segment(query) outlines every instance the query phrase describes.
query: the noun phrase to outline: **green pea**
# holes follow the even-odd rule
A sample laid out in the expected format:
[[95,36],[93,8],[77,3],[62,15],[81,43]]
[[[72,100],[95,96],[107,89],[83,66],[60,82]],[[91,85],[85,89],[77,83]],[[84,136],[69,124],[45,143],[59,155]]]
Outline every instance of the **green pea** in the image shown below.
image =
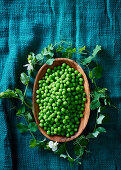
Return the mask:
[[47,135],[50,135],[51,134],[50,131],[47,131]]

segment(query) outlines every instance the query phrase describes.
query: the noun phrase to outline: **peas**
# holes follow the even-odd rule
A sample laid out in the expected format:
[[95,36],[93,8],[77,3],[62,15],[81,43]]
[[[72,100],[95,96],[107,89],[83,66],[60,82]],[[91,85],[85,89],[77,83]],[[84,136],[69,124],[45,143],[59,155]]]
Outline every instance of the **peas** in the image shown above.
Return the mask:
[[80,119],[84,116],[83,113],[85,109],[85,103],[87,100],[86,95],[84,91],[84,83],[83,85],[84,80],[82,74],[81,74],[76,70],[65,63],[63,63],[62,66],[58,66],[53,68],[53,69],[48,68],[46,72],[44,77],[40,80],[39,81],[39,87],[36,92],[36,101],[38,104],[40,111],[38,114],[38,118],[40,122],[39,125],[42,128],[46,131],[47,135],[59,135],[69,137],[75,134],[78,130],[79,125],[80,123]]

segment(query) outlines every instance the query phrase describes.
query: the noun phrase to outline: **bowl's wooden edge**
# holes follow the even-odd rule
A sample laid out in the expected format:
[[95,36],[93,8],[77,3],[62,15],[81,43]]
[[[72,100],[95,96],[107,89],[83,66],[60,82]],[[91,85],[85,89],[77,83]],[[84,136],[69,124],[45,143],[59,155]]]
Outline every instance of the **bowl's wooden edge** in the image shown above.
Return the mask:
[[[89,85],[86,75],[81,67],[74,61],[70,59],[64,58],[56,58],[54,62],[59,61],[63,61],[63,63],[67,61],[68,61],[72,63],[80,70],[79,72],[83,75],[84,81],[84,89],[86,86],[86,90],[87,102],[85,103],[85,107],[84,116],[86,113],[86,120],[84,124],[83,128],[82,128],[74,135],[69,138],[60,136],[55,136],[57,135],[53,136],[47,135],[47,134],[39,125],[39,124],[36,114],[36,83],[37,83],[39,79],[39,75],[44,68],[47,67],[49,67],[47,68],[52,67],[46,64],[43,65],[38,72],[36,76],[33,88],[33,107],[34,117],[38,127],[42,134],[49,139],[54,141],[61,142],[65,142],[70,141],[76,138],[82,133],[86,126],[87,125],[90,114],[90,92]],[[81,118],[81,121],[82,123],[82,120],[85,118]],[[81,124],[80,122],[80,126]]]

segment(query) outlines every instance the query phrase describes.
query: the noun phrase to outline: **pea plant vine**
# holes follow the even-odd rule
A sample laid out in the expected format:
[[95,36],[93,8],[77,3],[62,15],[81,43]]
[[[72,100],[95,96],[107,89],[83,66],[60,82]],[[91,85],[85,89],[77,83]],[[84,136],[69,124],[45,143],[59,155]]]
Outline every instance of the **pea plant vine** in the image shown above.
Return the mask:
[[[91,81],[90,82],[90,86],[93,87],[90,94],[91,96],[91,106],[90,104],[91,113],[91,115],[93,111],[96,112],[96,120],[95,122],[93,131],[92,131],[85,135],[85,134],[80,135],[80,136],[71,142],[74,151],[74,155],[72,156],[71,157],[67,148],[68,142],[62,143],[57,144],[57,148],[53,153],[58,155],[62,158],[66,159],[72,164],[75,162],[81,164],[81,162],[82,158],[85,153],[89,153],[88,148],[88,144],[92,138],[97,138],[100,133],[104,133],[107,131],[106,130],[102,125],[105,121],[108,116],[108,114],[104,114],[105,110],[106,112],[107,107],[111,107],[114,105],[112,105],[109,97],[107,88],[103,88],[99,87],[96,81],[102,77],[102,67],[97,61],[97,53],[101,50],[101,46],[97,45],[91,54],[88,50],[87,50],[85,46],[77,50],[76,48],[72,48],[72,44],[62,41],[60,42],[54,45],[50,44],[46,47],[42,49],[41,53],[40,53],[36,55],[34,53],[30,53],[27,58],[28,62],[24,67],[27,67],[27,72],[25,73],[26,72],[21,73],[20,77],[21,83],[25,84],[25,90],[23,91],[19,89],[15,88],[15,90],[8,89],[4,92],[0,92],[0,98],[14,98],[21,102],[20,107],[19,106],[17,113],[16,111],[16,116],[20,118],[24,116],[25,122],[26,123],[21,123],[17,124],[17,127],[21,134],[22,133],[26,133],[30,132],[32,138],[29,143],[29,147],[32,148],[37,147],[42,148],[46,150],[50,150],[53,148],[49,146],[49,142],[47,139],[43,138],[43,140],[36,139],[35,134],[38,129],[36,124],[34,120],[32,108],[32,103],[28,102],[26,93],[30,82],[32,74],[35,70],[35,66],[38,65],[42,66],[41,65],[46,62],[49,66],[53,63],[55,55],[56,57],[60,56],[64,58],[68,58],[70,59],[76,54],[80,55],[82,59],[81,60],[80,64],[84,66],[88,71],[88,76]],[[87,57],[82,57],[85,56]]]

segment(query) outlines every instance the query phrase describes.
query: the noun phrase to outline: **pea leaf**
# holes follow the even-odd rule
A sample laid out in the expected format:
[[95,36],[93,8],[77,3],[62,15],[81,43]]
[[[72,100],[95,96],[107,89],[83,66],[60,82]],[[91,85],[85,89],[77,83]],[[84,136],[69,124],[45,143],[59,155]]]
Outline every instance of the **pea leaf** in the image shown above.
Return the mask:
[[21,72],[20,78],[21,82],[25,85],[27,85],[29,81],[29,76],[28,76],[23,72],[22,74]]
[[44,57],[41,53],[36,55],[36,59],[39,61],[44,59]]
[[80,53],[85,50],[85,46],[81,48],[79,50]]
[[102,122],[105,117],[105,115],[101,114],[100,115],[98,118],[96,122],[98,123],[96,124],[102,124]]
[[17,127],[21,134],[22,133],[26,133],[28,130],[28,126],[23,124],[24,123],[21,123],[17,124]]
[[97,100],[100,98],[105,98],[106,96],[107,89],[105,88],[100,89],[102,88],[97,88],[95,89],[94,90],[94,94],[93,92],[94,96],[94,99]]
[[92,134],[95,138],[96,137],[101,133],[105,133],[106,131],[106,129],[102,127],[98,127]]
[[63,52],[62,55],[64,58],[68,58],[71,59],[73,55],[73,53],[65,52]]
[[89,57],[82,59],[81,63],[83,64],[81,65],[86,65],[90,63],[91,63],[91,62],[94,57],[95,56],[89,56]]
[[35,139],[31,139],[30,142],[30,143],[29,147],[32,148],[39,146],[40,143],[41,142]]
[[96,45],[95,49],[93,51],[92,55],[95,56],[96,56],[97,53],[101,50],[101,46],[100,45]]
[[19,111],[15,114],[18,116],[19,116],[24,113],[25,113],[25,105],[23,105],[17,110]]
[[95,137],[96,137],[101,133],[97,130],[94,130],[96,131],[91,134]]
[[30,123],[29,122],[28,128],[31,130],[29,131],[36,132],[38,128],[36,123],[34,122]]
[[93,110],[94,110],[100,106],[100,104],[99,100],[92,100],[91,104],[90,105],[90,109]]
[[52,65],[54,60],[56,59],[49,59],[45,62],[49,65]]
[[74,143],[75,144],[80,144],[82,146],[87,146],[88,142],[87,138],[83,135],[82,135],[77,138],[76,139]]
[[58,49],[57,47],[56,52],[59,52],[65,50],[63,49],[65,48],[60,45],[58,45]]
[[54,52],[53,51],[49,51],[47,56],[45,57],[50,58],[52,58],[54,56]]
[[67,47],[66,50],[67,51],[65,52],[72,53],[73,49],[71,47]]
[[68,157],[68,156],[64,154],[60,154],[60,157],[64,158],[64,159]]
[[58,155],[65,153],[66,149],[65,151],[65,143],[64,143],[60,145],[59,148],[53,153],[60,154]]
[[48,51],[47,48],[43,48],[41,54],[42,52],[43,57],[44,56],[48,55]]
[[53,45],[51,44],[48,45],[48,49],[49,51],[53,50]]
[[93,84],[93,82],[94,78],[92,72],[93,71],[89,71],[89,77],[91,80]]
[[106,129],[103,127],[98,127],[97,130],[102,133],[106,133]]
[[5,92],[1,92],[0,94],[0,98],[17,98],[18,96],[15,92],[9,89],[8,88]]
[[76,51],[76,48],[73,48],[72,51],[74,53],[76,53],[77,49]]
[[43,148],[46,150],[50,150],[50,148],[48,146],[48,142],[46,141],[46,137],[43,141],[39,141],[38,145],[37,143],[38,147]]
[[95,110],[96,108],[100,107],[100,103],[99,99],[102,98],[104,98],[105,100],[107,89],[105,88],[102,89],[98,87],[99,88],[94,89],[94,91],[93,96],[94,94],[93,98],[92,103],[91,101],[90,108],[91,110]]
[[36,147],[37,146],[36,139],[32,139],[31,138],[29,147],[32,148]]
[[92,69],[92,78],[95,79],[93,78],[98,79],[102,77],[102,67],[99,65],[95,67]]
[[20,99],[23,101],[24,97],[24,96],[21,90],[16,88],[15,91]]
[[81,157],[84,153],[84,147],[82,147],[78,144],[74,145],[74,152],[78,157],[80,155]]
[[33,120],[33,117],[32,117],[30,112],[25,112],[25,117],[27,120],[29,122]]

